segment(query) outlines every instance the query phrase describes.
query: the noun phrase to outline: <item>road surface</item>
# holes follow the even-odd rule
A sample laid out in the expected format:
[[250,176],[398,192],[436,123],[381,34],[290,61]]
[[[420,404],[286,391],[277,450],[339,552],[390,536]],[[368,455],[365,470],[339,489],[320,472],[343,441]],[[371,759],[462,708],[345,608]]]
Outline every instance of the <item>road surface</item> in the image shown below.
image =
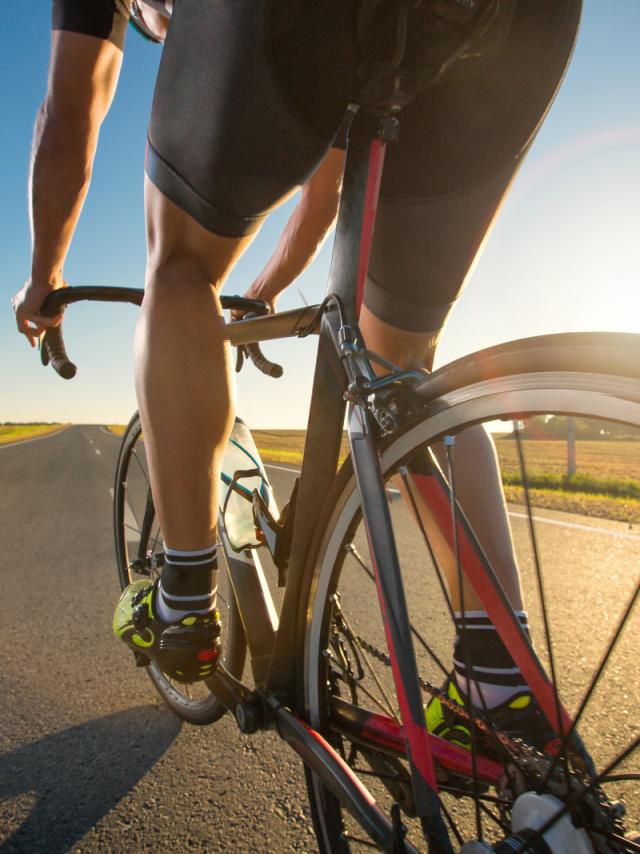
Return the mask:
[[[161,704],[145,674],[133,667],[129,653],[111,637],[111,619],[118,593],[111,525],[111,490],[119,439],[97,426],[74,426],[54,435],[0,449],[0,526],[3,549],[0,578],[0,852],[175,852],[311,852],[316,850],[308,814],[301,764],[274,735],[242,736],[229,716],[211,728],[183,726]],[[559,651],[572,699],[581,693],[580,662],[589,656],[590,639],[605,636],[640,558],[640,536],[621,525],[547,513],[539,526],[544,549],[567,552],[568,576],[552,581],[555,611],[569,629]],[[610,682],[621,715],[606,725],[600,744],[604,754],[637,726],[639,688],[632,643],[615,662]],[[286,499],[294,473],[274,466],[269,472],[281,504]],[[513,521],[516,537],[526,537],[526,526],[515,508]]]

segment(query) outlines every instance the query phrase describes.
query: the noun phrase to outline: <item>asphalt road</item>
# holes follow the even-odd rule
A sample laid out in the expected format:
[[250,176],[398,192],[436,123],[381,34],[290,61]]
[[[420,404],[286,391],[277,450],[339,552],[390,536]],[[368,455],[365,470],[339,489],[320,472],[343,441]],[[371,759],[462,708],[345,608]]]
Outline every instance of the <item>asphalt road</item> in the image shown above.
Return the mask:
[[[140,852],[207,851],[260,852],[315,851],[300,763],[274,735],[242,736],[228,716],[211,728],[183,726],[159,702],[146,676],[132,666],[130,655],[111,637],[111,618],[118,592],[111,528],[111,493],[119,440],[98,427],[73,426],[56,435],[0,449],[0,527],[2,546],[0,613],[0,852]],[[566,629],[557,653],[571,706],[584,690],[583,665],[607,634],[638,570],[640,536],[617,523],[598,522],[551,513],[539,525],[542,549],[562,559],[566,574],[549,580],[555,615]],[[616,707],[604,725],[587,724],[587,730],[604,758],[637,731],[639,689],[636,641],[629,634],[597,699],[601,708]],[[292,485],[292,474],[275,467],[269,471],[281,502]],[[409,581],[410,602],[424,598],[419,575]],[[526,525],[517,515],[513,517],[515,540],[526,540]],[[531,620],[539,628],[540,618],[534,607]],[[525,585],[532,585],[525,557]]]
[[40,440],[0,449],[0,526],[3,555],[0,577],[0,852],[176,852],[308,852],[316,850],[305,800],[302,767],[296,757],[274,736],[243,737],[229,715],[212,728],[183,727],[159,702],[150,682],[111,635],[111,617],[119,594],[111,529],[111,493],[119,440],[98,427],[77,426]]

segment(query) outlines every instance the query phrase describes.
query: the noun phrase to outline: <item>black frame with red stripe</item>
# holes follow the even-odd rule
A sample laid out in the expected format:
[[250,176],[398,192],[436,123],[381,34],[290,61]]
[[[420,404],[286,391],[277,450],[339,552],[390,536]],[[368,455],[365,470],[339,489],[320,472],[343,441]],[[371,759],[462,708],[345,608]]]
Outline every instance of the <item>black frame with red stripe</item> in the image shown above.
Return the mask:
[[[307,571],[318,514],[335,478],[345,413],[345,374],[340,362],[340,329],[342,324],[356,328],[366,276],[386,147],[385,136],[397,132],[397,119],[360,112],[356,117],[350,131],[343,189],[327,292],[340,298],[343,316],[329,310],[323,318],[296,510],[296,520],[280,624],[266,691],[284,697],[292,708],[304,709],[302,655],[312,573]],[[440,854],[453,852],[439,806],[435,770],[425,718],[400,569],[372,425],[363,405],[350,405],[349,435],[352,457],[360,488],[371,553],[403,723],[403,739],[412,770],[413,795],[431,851]],[[317,754],[304,758],[308,768],[322,778],[322,756]],[[334,754],[333,748],[324,741],[324,748]]]
[[[343,190],[327,293],[341,298],[342,316],[330,311],[323,316],[296,511],[296,519],[280,625],[265,694],[280,696],[292,709],[304,710],[303,650],[312,575],[310,558],[323,531],[317,530],[318,508],[324,505],[335,477],[345,414],[345,373],[340,361],[340,329],[343,324],[357,328],[372,239],[390,121],[397,119],[362,113],[357,115],[350,132]],[[473,777],[470,752],[428,734],[401,575],[371,418],[365,407],[356,403],[349,406],[348,431],[352,460],[362,500],[363,515],[403,725],[400,729],[391,719],[343,705],[342,714],[332,708],[332,721],[344,734],[406,756],[411,766],[413,795],[431,853],[453,852],[439,804],[434,755],[444,768]],[[456,520],[464,567],[522,670],[531,679],[532,691],[551,722],[558,724],[553,690],[536,655],[511,610],[495,576],[462,512]],[[428,491],[440,512],[443,531],[453,533],[449,487],[443,477],[435,475],[417,486]],[[340,757],[325,740],[309,755],[299,750],[308,768],[323,780],[327,779],[325,762],[334,763]],[[496,784],[504,770],[501,764],[477,755],[474,770],[481,780]],[[359,798],[357,791],[347,794],[352,784],[345,778],[341,789],[330,781],[329,790],[352,806]],[[561,732],[570,729],[570,718],[560,706]]]

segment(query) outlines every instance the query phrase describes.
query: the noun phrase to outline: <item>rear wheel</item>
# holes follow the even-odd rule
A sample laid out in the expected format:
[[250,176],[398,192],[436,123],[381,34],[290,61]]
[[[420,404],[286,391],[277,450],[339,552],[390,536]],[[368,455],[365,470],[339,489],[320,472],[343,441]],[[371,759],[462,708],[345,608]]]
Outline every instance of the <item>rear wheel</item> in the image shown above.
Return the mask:
[[[119,581],[122,589],[132,582],[141,578],[155,579],[160,571],[163,552],[163,537],[155,512],[150,488],[147,463],[139,416],[136,412],[131,420],[123,437],[117,464],[114,494],[114,525]],[[194,724],[209,724],[220,718],[226,710],[212,692],[207,681],[186,684],[173,681],[153,663],[145,668],[156,690],[171,709],[183,719]],[[222,619],[222,661],[227,670],[239,679],[242,675],[246,652],[246,641],[233,590],[228,577],[225,560],[220,560],[217,606]]]
[[[457,364],[458,377],[493,377],[457,387],[443,378],[446,393],[430,402],[429,415],[384,446],[381,456],[426,705],[449,675],[455,631],[437,548],[410,496],[416,492],[412,473],[432,452],[441,463],[443,475],[457,502],[457,484],[474,474],[458,468],[455,452],[466,432],[480,424],[493,433],[507,503],[506,507],[536,651],[571,719],[579,718],[579,731],[587,749],[562,737],[559,758],[506,737],[488,712],[472,713],[478,718],[477,741],[485,741],[462,772],[446,762],[436,763],[440,800],[454,850],[475,839],[492,845],[541,815],[553,816],[562,807],[573,819],[552,819],[544,840],[553,854],[568,851],[608,854],[640,850],[629,834],[640,825],[640,773],[636,722],[640,713],[640,678],[635,662],[638,625],[634,619],[640,557],[640,379],[606,375],[634,351],[640,365],[640,343],[630,348],[629,335],[620,349],[613,347],[583,373],[566,367],[562,349],[546,351],[544,370],[527,371],[529,342],[511,345],[510,363],[526,366],[514,374],[501,376],[495,350],[473,355]],[[324,517],[313,561],[314,578],[305,645],[305,699],[311,724],[331,740],[387,812],[399,803],[412,845],[426,848],[415,812],[401,725],[355,480],[349,459],[339,474]],[[308,774],[308,789],[320,851],[367,851],[372,845],[315,776]],[[566,478],[566,416],[575,418],[577,474]],[[443,451],[443,437],[451,437],[448,454]],[[464,510],[473,522],[473,507]]]

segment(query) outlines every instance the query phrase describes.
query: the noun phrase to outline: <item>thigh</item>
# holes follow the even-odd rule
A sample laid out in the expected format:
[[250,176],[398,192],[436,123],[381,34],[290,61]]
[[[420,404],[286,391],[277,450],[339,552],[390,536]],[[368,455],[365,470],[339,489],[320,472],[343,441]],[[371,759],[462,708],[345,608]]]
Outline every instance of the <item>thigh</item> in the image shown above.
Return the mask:
[[180,0],[175,7],[157,81],[148,141],[147,174],[159,190],[204,227],[222,236],[237,237],[256,231],[267,212],[310,175],[327,150],[344,114],[353,62],[352,36],[344,10],[350,5],[339,0],[223,0]]
[[581,0],[518,0],[512,27],[500,54],[468,78],[441,84],[428,90],[401,113],[401,139],[387,153],[364,302],[375,315],[393,326],[415,332],[437,332],[463,286],[511,182],[551,104],[569,62],[579,22]]

